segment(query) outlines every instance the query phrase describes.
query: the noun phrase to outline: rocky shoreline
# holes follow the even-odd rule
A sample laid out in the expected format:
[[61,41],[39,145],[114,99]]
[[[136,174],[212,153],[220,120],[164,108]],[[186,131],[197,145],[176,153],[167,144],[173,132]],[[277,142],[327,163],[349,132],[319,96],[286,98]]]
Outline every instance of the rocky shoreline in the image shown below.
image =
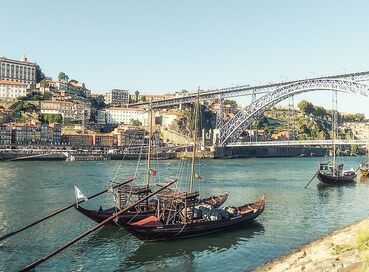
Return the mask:
[[268,272],[297,271],[325,271],[323,272],[340,271],[344,272],[353,271],[369,271],[369,218],[337,230],[330,234],[320,239],[295,250],[289,254],[278,258],[253,271],[256,272]]

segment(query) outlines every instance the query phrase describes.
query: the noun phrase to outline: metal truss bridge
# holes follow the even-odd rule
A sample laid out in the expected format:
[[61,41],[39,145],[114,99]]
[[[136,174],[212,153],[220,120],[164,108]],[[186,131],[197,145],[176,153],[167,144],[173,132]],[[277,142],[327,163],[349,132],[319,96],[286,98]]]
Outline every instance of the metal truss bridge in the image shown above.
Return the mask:
[[[335,91],[361,95],[365,97],[369,97],[369,71],[363,72],[351,73],[291,81],[252,86],[246,85],[200,92],[199,96],[201,101],[219,99],[220,102],[217,114],[217,146],[226,146],[237,141],[242,132],[263,114],[263,112],[283,100],[292,98],[296,95],[307,92],[324,90],[329,91]],[[225,98],[244,96],[252,95],[252,102],[247,106],[241,110],[231,119],[224,123],[223,102]],[[148,106],[151,102],[153,108],[169,107],[194,102],[197,96],[196,92],[188,95],[162,100],[134,104],[133,106]],[[258,94],[259,98],[256,98]]]
[[[284,141],[271,141],[249,142],[237,142],[229,144],[228,147],[255,147],[262,146],[260,147],[275,146],[328,146],[332,145],[332,140],[289,140],[291,141],[286,140]],[[338,145],[367,145],[369,141],[365,140],[337,140],[335,144]]]
[[[201,91],[199,95],[201,101],[206,100],[221,99],[244,96],[250,96],[268,93],[269,92],[294,83],[308,80],[331,79],[337,79],[353,81],[364,81],[369,80],[369,71],[362,72],[342,74],[323,77],[311,78],[307,79],[266,84],[252,86],[250,85],[244,85],[224,88],[213,90]],[[174,98],[152,101],[152,107],[155,108],[167,107],[179,105],[181,104],[192,103],[196,100],[197,92],[196,92],[183,96],[179,96]],[[150,102],[142,102],[129,105],[132,107],[148,107],[150,104]]]

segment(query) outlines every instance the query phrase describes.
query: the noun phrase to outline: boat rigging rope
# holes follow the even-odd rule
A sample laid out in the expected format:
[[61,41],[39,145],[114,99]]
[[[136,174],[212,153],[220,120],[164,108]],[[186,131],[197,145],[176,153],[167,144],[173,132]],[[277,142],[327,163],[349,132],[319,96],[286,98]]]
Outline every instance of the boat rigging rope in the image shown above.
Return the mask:
[[[110,187],[112,187],[113,183],[114,183],[117,176],[123,164],[123,162],[126,156],[126,154],[124,154],[121,160],[117,170],[114,175],[112,180],[109,186]],[[135,131],[134,136],[131,140],[128,146],[128,152],[130,148],[134,138],[135,138],[136,133]]]

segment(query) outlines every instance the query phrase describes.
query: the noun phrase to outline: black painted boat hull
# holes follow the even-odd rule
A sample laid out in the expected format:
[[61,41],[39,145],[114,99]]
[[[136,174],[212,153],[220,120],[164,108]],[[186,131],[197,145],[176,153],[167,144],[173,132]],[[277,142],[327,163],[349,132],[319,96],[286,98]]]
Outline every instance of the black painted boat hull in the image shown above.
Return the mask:
[[[132,212],[128,212],[120,215],[116,221],[113,220],[109,222],[108,221],[108,225],[115,225],[116,223],[121,224],[125,224],[129,222],[135,222],[143,219],[149,216],[154,215],[155,215],[155,210],[150,210],[148,211],[142,211],[138,213],[136,211]],[[104,210],[91,210],[83,208],[80,206],[76,207],[75,205],[75,209],[84,215],[88,217],[98,223],[100,223],[114,214],[116,209],[112,208]]]
[[264,211],[265,205],[264,197],[262,197],[260,207],[256,210],[252,210],[245,214],[232,218],[213,221],[207,221],[182,224],[176,224],[157,226],[144,226],[129,224],[122,224],[121,226],[139,239],[145,241],[157,241],[172,240],[188,238],[222,231],[227,229],[244,226],[252,222]]
[[[115,208],[113,208],[94,210],[86,209],[80,206],[75,206],[75,209],[84,215],[96,222],[100,223],[111,216],[112,216],[115,211]],[[135,211],[125,213],[121,215],[117,218],[119,224],[124,224],[130,222],[135,222],[143,219],[156,213],[154,206],[153,208],[148,211],[142,211],[138,213]],[[227,193],[213,197],[217,201],[213,203],[209,202],[212,197],[211,197],[205,199],[199,201],[203,204],[208,204],[216,208],[220,207],[227,199],[230,193]],[[109,221],[108,225],[113,225],[117,224],[113,221]]]
[[355,179],[357,175],[351,175],[345,176],[345,175],[337,177],[338,176],[334,176],[327,174],[326,174],[321,171],[319,171],[317,177],[321,183],[328,185],[335,185],[355,183]]

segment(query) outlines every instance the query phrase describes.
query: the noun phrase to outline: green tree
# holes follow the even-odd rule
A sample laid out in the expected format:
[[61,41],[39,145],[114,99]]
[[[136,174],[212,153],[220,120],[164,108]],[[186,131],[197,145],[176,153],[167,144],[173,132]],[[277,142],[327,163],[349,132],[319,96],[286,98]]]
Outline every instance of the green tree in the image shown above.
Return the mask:
[[91,100],[91,103],[92,107],[98,110],[99,110],[106,107],[105,103],[103,102],[105,101],[99,101],[97,98],[93,97],[89,100]]
[[299,110],[304,113],[310,115],[308,114],[312,114],[314,111],[314,105],[312,103],[305,100],[303,100],[299,102],[298,105]]
[[235,100],[231,100],[228,99],[224,100],[224,102],[225,105],[230,105],[234,107],[237,107],[237,102]]
[[43,123],[48,123],[46,124],[55,123],[62,123],[63,119],[61,114],[40,114],[39,120]]
[[139,91],[137,89],[135,92],[135,101],[138,102]]
[[35,105],[25,102],[21,101],[23,102],[18,103],[16,106],[15,105],[14,112],[30,112],[30,113],[38,110],[38,109]]
[[356,145],[351,145],[351,155],[357,155],[358,153],[358,146]]
[[142,124],[139,120],[135,119],[131,119],[130,122],[133,126],[142,126]]
[[147,100],[145,96],[142,96],[141,99],[142,102],[146,102]]
[[64,81],[68,82],[69,78],[68,75],[63,72],[60,72],[58,76],[59,81]]
[[315,108],[314,106],[314,115],[318,117],[323,118],[325,117],[327,113],[325,109],[326,108],[324,108],[320,106],[316,106]]

